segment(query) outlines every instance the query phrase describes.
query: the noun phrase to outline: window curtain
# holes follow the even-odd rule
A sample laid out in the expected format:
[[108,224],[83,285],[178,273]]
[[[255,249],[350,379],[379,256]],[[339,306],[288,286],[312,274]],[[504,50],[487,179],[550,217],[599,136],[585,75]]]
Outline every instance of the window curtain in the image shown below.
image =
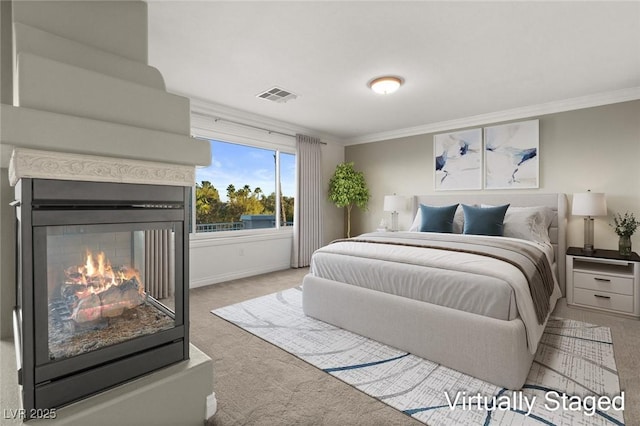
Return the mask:
[[145,256],[144,279],[147,292],[153,297],[159,300],[173,296],[175,288],[175,277],[174,268],[175,262],[173,249],[174,245],[174,239],[173,234],[169,229],[145,230]]
[[296,161],[297,186],[294,211],[294,231],[292,267],[296,268],[309,266],[312,253],[322,245],[322,186],[321,153],[321,142],[318,138],[297,134],[296,139],[297,150]]

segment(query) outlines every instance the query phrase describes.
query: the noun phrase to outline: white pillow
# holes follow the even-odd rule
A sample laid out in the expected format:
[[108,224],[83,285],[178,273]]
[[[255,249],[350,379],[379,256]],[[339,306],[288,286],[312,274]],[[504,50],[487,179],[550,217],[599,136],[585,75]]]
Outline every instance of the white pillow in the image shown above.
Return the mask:
[[[454,216],[453,227],[453,233],[461,234],[463,230],[464,214],[461,205],[458,205],[456,212]],[[409,227],[409,232],[420,232],[422,218],[421,217],[421,209],[418,207],[414,220],[410,228]]]
[[[506,211],[504,222],[504,229],[503,236],[550,244],[549,230],[553,217],[553,212],[551,208],[545,206],[525,207],[510,207]],[[484,204],[480,207],[492,207]]]

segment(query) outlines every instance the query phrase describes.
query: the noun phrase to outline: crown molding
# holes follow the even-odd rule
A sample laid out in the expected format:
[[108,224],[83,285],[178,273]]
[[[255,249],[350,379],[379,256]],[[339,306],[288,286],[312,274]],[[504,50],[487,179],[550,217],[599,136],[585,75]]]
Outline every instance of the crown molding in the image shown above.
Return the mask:
[[558,101],[484,114],[396,130],[370,134],[344,140],[343,144],[346,146],[373,142],[445,131],[494,123],[533,117],[549,114],[600,106],[636,100],[640,99],[640,86],[613,91],[600,93]]
[[[320,138],[324,141],[343,146],[362,144],[400,138],[490,124],[594,107],[636,100],[640,99],[640,87],[629,88],[600,93],[540,104],[483,114],[389,131],[363,135],[347,139],[342,139],[310,129],[211,102],[201,99],[191,97],[192,127],[200,127],[199,123],[205,120],[218,118],[224,120],[229,120],[248,125],[294,135],[298,133],[312,135]],[[240,132],[233,128],[234,124],[218,123],[217,127],[227,134],[246,135],[248,128]],[[259,138],[264,139],[266,132],[262,131]],[[275,135],[269,135],[270,139]]]

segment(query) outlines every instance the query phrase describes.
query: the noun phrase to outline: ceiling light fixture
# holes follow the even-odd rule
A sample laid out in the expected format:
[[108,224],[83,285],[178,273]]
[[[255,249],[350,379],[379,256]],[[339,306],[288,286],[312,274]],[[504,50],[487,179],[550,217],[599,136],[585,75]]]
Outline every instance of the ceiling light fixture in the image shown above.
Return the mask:
[[368,85],[375,93],[382,94],[390,94],[396,91],[400,87],[403,82],[402,78],[391,76],[387,76],[383,77],[380,77],[372,80]]

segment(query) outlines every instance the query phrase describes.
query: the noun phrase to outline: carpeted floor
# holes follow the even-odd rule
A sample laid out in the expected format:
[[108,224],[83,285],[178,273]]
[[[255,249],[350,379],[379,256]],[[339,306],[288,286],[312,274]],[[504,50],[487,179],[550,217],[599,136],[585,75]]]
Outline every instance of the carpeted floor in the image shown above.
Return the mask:
[[[365,394],[278,348],[209,313],[213,309],[299,285],[306,269],[283,271],[191,290],[191,341],[214,360],[214,385],[218,403],[218,413],[209,421],[208,425],[271,425],[275,424],[326,425],[402,425],[421,424],[404,414]],[[640,423],[640,321],[569,308],[561,301],[554,314],[563,317],[608,326],[612,332],[621,388],[626,392],[625,419],[628,425]]]
[[[522,390],[511,391],[337,327],[328,324],[305,315],[302,308],[302,292],[300,286],[213,310],[213,314],[225,319],[300,358],[373,397],[427,424],[440,425],[477,424],[510,426],[535,422],[546,424],[604,425],[610,422],[619,426],[624,422],[619,401],[616,407],[557,409],[547,409],[547,396],[558,406],[558,395],[620,397],[619,382],[616,372],[610,328],[581,322],[553,317],[548,323],[529,373]],[[473,409],[465,401],[465,397],[471,396],[470,402],[480,394],[485,401],[502,401],[497,410],[491,402],[486,403],[491,409],[479,408],[472,401]]]

